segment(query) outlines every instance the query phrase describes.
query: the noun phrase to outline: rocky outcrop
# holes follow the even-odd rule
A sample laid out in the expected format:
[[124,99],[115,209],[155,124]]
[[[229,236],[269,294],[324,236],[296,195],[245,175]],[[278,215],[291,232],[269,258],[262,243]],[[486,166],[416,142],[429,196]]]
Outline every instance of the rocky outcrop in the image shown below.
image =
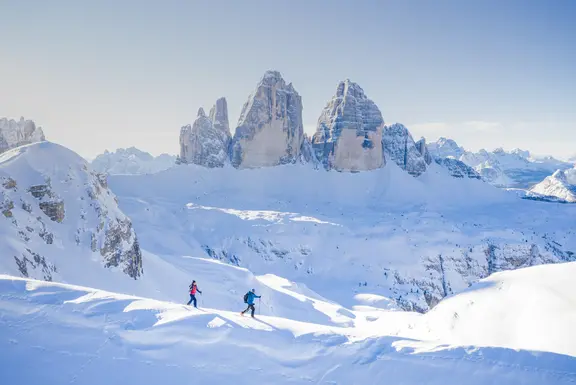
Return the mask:
[[[6,242],[0,242],[0,254],[13,257],[13,269],[6,272],[39,279],[52,280],[60,270],[59,265],[73,256],[75,269],[81,265],[82,258],[86,258],[87,268],[91,268],[90,261],[100,258],[104,267],[119,269],[135,280],[143,274],[142,257],[136,234],[129,219],[119,210],[115,196],[108,188],[105,176],[91,171],[85,161],[76,154],[61,146],[48,142],[42,142],[11,150],[0,162],[0,210],[4,215],[0,219],[0,230]],[[75,277],[58,277],[66,280]]]
[[301,156],[301,162],[313,165],[314,168],[319,168],[321,164],[317,157],[312,144],[310,137],[306,134],[304,134],[303,142],[302,143],[300,152]]
[[423,137],[415,143],[415,145],[417,149],[422,156],[426,164],[429,165],[433,162],[433,159],[429,152],[426,142],[425,138]]
[[481,179],[481,176],[472,168],[468,166],[463,162],[453,158],[435,158],[435,162],[442,167],[448,170],[451,176],[458,178]]
[[228,159],[228,149],[231,137],[228,122],[228,117],[227,104],[225,98],[220,98],[212,108],[209,117],[205,114],[204,110],[200,108],[196,119],[192,126],[189,125],[182,127],[180,135],[180,151],[179,162],[184,163],[195,164],[211,168],[224,166]]
[[10,149],[20,146],[45,140],[44,134],[41,128],[36,126],[34,122],[30,120],[25,120],[22,116],[19,121],[14,120],[14,119],[0,118],[0,153],[4,152]]
[[302,110],[302,99],[291,84],[286,84],[280,73],[276,71],[267,71],[243,107],[231,146],[231,159],[232,165],[238,168],[250,168],[265,167],[293,163],[299,160],[303,137]]
[[384,123],[382,115],[375,103],[366,96],[362,88],[348,79],[339,83],[336,93],[323,110],[318,120],[317,129],[312,139],[312,144],[319,160],[320,160],[326,169],[335,169],[341,171],[357,171],[377,169],[383,166],[385,162],[382,152],[382,130]]
[[565,173],[561,170],[557,170],[554,174],[546,178],[541,182],[530,189],[528,193],[540,195],[546,197],[551,197],[563,201],[571,203],[576,203],[576,186],[569,183]]
[[417,147],[408,129],[402,124],[397,123],[390,126],[384,126],[382,142],[382,147],[386,157],[397,164],[401,168],[413,176],[418,176],[425,172],[427,168],[427,164],[423,155]]

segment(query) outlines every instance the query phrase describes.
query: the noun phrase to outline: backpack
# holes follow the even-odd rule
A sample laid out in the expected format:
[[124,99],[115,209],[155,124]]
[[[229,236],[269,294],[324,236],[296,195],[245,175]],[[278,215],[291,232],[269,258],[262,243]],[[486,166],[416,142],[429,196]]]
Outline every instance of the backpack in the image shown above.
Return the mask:
[[244,299],[244,303],[248,303],[248,299],[249,293],[246,293],[243,298]]

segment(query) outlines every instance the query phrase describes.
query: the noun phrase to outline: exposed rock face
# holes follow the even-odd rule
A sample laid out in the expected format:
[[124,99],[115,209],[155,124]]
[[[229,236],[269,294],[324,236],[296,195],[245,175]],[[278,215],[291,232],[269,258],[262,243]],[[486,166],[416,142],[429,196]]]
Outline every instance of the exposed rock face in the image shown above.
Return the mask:
[[321,164],[317,157],[312,144],[310,137],[306,134],[304,134],[304,138],[302,144],[300,153],[301,155],[301,163],[307,163],[312,164],[315,168],[319,168]]
[[420,140],[415,143],[417,149],[422,156],[426,164],[429,165],[433,162],[433,159],[429,152],[426,142],[425,138],[423,136]]
[[318,158],[323,164],[326,169],[335,169],[341,171],[357,171],[377,169],[383,166],[385,162],[382,152],[382,130],[384,122],[381,112],[372,100],[368,99],[363,90],[358,84],[346,80],[339,83],[336,93],[323,110],[319,118],[316,132],[312,139],[312,143]]
[[233,166],[240,168],[250,168],[265,167],[296,162],[300,157],[300,152],[303,140],[302,107],[302,99],[291,84],[286,84],[280,73],[276,71],[267,71],[243,107],[231,146],[231,161]]
[[449,171],[452,176],[456,178],[460,178],[481,179],[481,176],[472,168],[468,166],[463,162],[453,158],[435,158],[436,163],[445,168]]
[[0,118],[0,153],[16,147],[45,140],[44,134],[41,128],[36,126],[34,122],[30,120],[25,120],[22,116],[19,121],[14,120],[14,119]]
[[570,184],[566,176],[565,172],[561,170],[557,170],[553,175],[546,178],[541,182],[533,187],[529,191],[530,193],[558,199],[567,202],[576,203],[576,185]]
[[[115,197],[107,187],[105,176],[90,171],[86,162],[76,154],[61,146],[48,142],[42,142],[10,150],[4,161],[0,161],[0,210],[4,215],[0,219],[0,232],[7,242],[0,242],[0,255],[13,256],[8,266],[8,258],[0,260],[0,267],[3,271],[40,279],[51,280],[60,272],[58,265],[73,255],[75,267],[85,258],[87,263],[96,258],[90,253],[98,253],[104,267],[117,268],[135,280],[143,274],[141,252],[130,220],[119,209]],[[60,277],[68,280],[73,277]]]
[[382,140],[382,144],[383,150],[387,158],[395,163],[404,170],[413,176],[418,176],[427,170],[427,164],[424,157],[418,148],[407,128],[401,124],[397,123],[390,126],[384,127],[384,134]]
[[202,108],[199,109],[197,118],[192,126],[189,125],[182,127],[180,137],[180,162],[185,163],[190,163],[212,168],[215,167],[223,167],[228,160],[228,150],[231,137],[228,122],[228,117],[227,104],[225,98],[220,98],[212,108],[208,118]]

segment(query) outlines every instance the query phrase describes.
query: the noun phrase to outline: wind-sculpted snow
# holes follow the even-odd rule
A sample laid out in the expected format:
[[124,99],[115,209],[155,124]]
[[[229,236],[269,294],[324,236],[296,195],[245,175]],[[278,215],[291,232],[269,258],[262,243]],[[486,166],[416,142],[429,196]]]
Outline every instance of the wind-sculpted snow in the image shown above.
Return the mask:
[[238,168],[253,168],[273,166],[297,162],[300,158],[300,152],[304,137],[302,119],[302,99],[291,84],[286,84],[280,73],[276,71],[267,71],[243,107],[231,146],[231,163]]
[[273,273],[304,284],[329,299],[348,305],[356,293],[372,293],[389,298],[403,309],[428,310],[443,298],[494,272],[538,264],[570,261],[575,259],[576,247],[576,205],[543,206],[540,202],[528,201],[478,180],[469,169],[451,169],[432,163],[426,172],[415,179],[392,162],[382,169],[358,173],[336,173],[313,169],[305,165],[291,165],[253,170],[211,169],[190,166],[148,176],[112,176],[109,183],[118,196],[122,210],[130,215],[146,250],[163,255],[202,255],[251,270],[258,274]]
[[385,164],[381,146],[382,138],[381,130],[384,124],[381,112],[372,100],[368,99],[361,87],[347,79],[339,83],[336,93],[323,110],[318,120],[316,132],[311,141],[318,157],[326,169],[335,169],[341,171],[361,171],[377,169]]
[[571,287],[576,265],[542,266],[495,275],[442,303],[427,315],[376,307],[373,295],[357,296],[363,304],[349,309],[325,299],[304,287],[277,276],[268,275],[253,277],[264,300],[256,319],[238,315],[238,303],[226,303],[231,288],[246,286],[247,271],[206,260],[191,260],[194,264],[180,269],[199,268],[202,273],[212,272],[210,289],[204,288],[207,304],[198,310],[177,303],[77,286],[42,282],[0,275],[0,307],[2,327],[0,331],[2,381],[12,384],[46,384],[79,383],[88,385],[124,383],[128,372],[131,381],[140,385],[189,382],[193,372],[193,382],[204,384],[369,384],[386,382],[410,385],[432,384],[457,385],[463,384],[540,385],[570,384],[576,381],[576,335],[573,328],[576,312],[572,304],[576,299]]
[[418,176],[425,172],[427,167],[425,156],[417,146],[407,128],[401,124],[397,123],[390,126],[385,126],[383,131],[382,146],[384,153],[388,159],[394,162],[401,168],[413,176]]
[[135,280],[142,274],[142,261],[140,248],[131,222],[118,208],[115,197],[108,188],[106,178],[89,170],[87,163],[76,154],[61,146],[48,142],[41,142],[13,149],[0,156],[0,203],[2,214],[0,218],[1,252],[0,265],[1,271],[24,276],[50,280],[64,279],[69,282],[79,278],[69,273],[76,265],[84,266],[81,275],[87,274],[92,261],[98,261],[98,265],[119,270]]
[[151,174],[165,170],[174,166],[176,161],[176,157],[166,154],[162,154],[156,157],[146,152],[140,150],[134,147],[124,149],[122,148],[112,152],[106,151],[102,154],[98,155],[91,163],[92,169],[98,173],[113,174]]
[[189,125],[182,127],[180,135],[180,154],[179,161],[183,163],[188,163],[195,164],[211,168],[218,167],[223,167],[228,161],[228,150],[231,137],[228,122],[228,115],[226,99],[220,98],[212,108],[208,118],[202,108],[199,109],[197,118],[192,126]]
[[45,137],[41,127],[37,127],[34,122],[30,120],[25,120],[22,116],[19,121],[12,119],[4,118],[0,118],[0,154],[10,149],[20,146],[45,140]]

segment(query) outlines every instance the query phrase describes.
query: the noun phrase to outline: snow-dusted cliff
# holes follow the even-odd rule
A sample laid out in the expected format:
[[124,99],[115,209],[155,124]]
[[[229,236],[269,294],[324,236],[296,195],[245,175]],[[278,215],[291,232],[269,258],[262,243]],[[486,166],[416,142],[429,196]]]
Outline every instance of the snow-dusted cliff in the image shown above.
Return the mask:
[[207,116],[202,108],[199,109],[196,119],[192,126],[189,125],[182,127],[180,134],[180,154],[179,161],[183,163],[188,163],[195,164],[207,167],[223,167],[228,161],[228,149],[231,138],[228,120],[228,116],[227,103],[225,98],[221,98],[216,101],[210,112],[210,116]]
[[413,176],[418,176],[425,172],[428,164],[425,159],[426,153],[422,154],[421,150],[416,145],[411,134],[404,125],[398,123],[384,127],[382,141],[382,147],[386,158],[396,163],[401,168]]
[[318,157],[327,169],[335,169],[341,171],[360,171],[377,169],[383,166],[385,162],[382,152],[382,130],[384,123],[382,115],[375,103],[366,96],[362,88],[357,84],[347,79],[339,83],[336,93],[323,110],[318,120],[316,132],[312,139],[312,143]]
[[4,118],[0,118],[0,153],[19,146],[37,142],[44,141],[45,137],[41,127],[37,127],[35,123],[30,120],[25,120],[22,116],[19,121],[12,119]]
[[294,163],[299,160],[304,136],[302,120],[302,99],[291,84],[286,84],[279,71],[267,71],[243,107],[231,145],[231,161],[234,166],[240,168],[253,168],[273,166],[283,164]]
[[[106,179],[100,174],[93,173],[86,162],[75,153],[59,145],[48,142],[41,142],[13,149],[0,155],[0,221],[1,249],[0,267],[3,272],[46,280],[73,280],[72,271],[87,273],[95,262],[104,268],[115,268],[135,280],[143,273],[141,252],[131,221],[119,210],[115,197],[108,188]],[[80,270],[75,269],[80,265],[85,267]]]

